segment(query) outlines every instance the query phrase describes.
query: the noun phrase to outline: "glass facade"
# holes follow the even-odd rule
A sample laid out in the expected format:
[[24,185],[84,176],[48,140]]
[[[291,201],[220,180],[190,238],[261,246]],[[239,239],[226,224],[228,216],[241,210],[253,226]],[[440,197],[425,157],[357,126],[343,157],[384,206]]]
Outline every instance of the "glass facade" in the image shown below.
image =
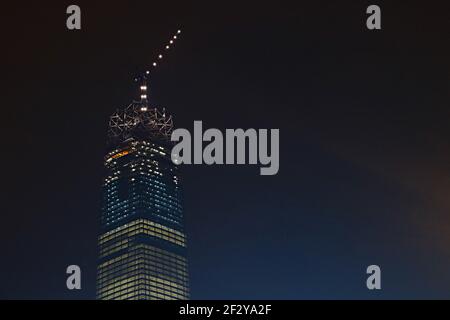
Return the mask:
[[[97,299],[108,299],[168,300],[189,298],[188,268],[186,254],[186,241],[178,168],[172,163],[170,155],[171,149],[167,128],[162,134],[160,128],[152,123],[156,118],[148,114],[158,115],[156,109],[144,108],[137,102],[126,108],[119,118],[129,123],[124,130],[123,122],[115,123],[121,134],[111,135],[110,151],[105,158],[106,173],[104,177],[101,222],[101,232],[98,240],[99,250],[99,259],[97,273]],[[161,116],[164,121],[167,119],[165,113]]]

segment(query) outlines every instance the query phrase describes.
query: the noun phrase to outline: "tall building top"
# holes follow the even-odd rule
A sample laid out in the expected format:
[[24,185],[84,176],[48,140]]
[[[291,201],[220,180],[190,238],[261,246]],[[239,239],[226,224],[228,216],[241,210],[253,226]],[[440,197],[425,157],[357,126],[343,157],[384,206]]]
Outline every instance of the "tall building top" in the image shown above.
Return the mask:
[[[165,141],[170,141],[170,137],[173,127],[172,115],[167,114],[165,108],[160,108],[154,107],[149,104],[149,94],[148,79],[151,73],[151,69],[156,68],[163,59],[163,55],[161,51],[148,69],[134,80],[139,84],[140,101],[134,101],[124,109],[118,110],[110,117],[108,135],[110,144],[117,144],[126,141],[131,138],[138,139],[155,139]],[[182,31],[177,30],[176,34],[172,36],[163,49],[166,51],[172,48]]]
[[[178,167],[171,160],[170,136],[173,128],[172,116],[168,114],[164,108],[157,108],[149,98],[147,81],[150,76],[150,70],[148,69],[136,80],[140,97],[123,109],[117,111],[110,117],[108,132],[110,149],[105,156],[105,174],[102,189],[102,205],[100,233],[98,241],[99,249],[99,257],[97,271],[97,298],[106,300],[117,299],[143,300],[178,299],[189,299],[189,282],[186,238]],[[166,46],[166,50],[170,48],[177,36],[175,34]],[[161,62],[162,53],[157,56]]]
[[171,115],[166,112],[165,108],[159,109],[155,107],[150,107],[146,99],[144,100],[139,101],[134,101],[124,109],[118,110],[112,115],[110,116],[109,123],[108,136],[111,143],[120,143],[131,138],[140,139],[147,139],[170,140],[170,136],[173,128],[173,120]]

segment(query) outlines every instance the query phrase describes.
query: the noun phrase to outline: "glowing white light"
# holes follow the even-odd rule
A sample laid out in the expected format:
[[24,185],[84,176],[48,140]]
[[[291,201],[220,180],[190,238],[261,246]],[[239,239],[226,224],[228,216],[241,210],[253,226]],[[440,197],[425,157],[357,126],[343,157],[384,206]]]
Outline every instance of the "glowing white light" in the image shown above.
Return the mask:
[[[147,95],[143,94],[141,95],[141,99],[146,99],[147,97]],[[145,111],[144,109],[143,111]],[[141,110],[142,110],[142,109],[141,108]]]
[[140,89],[144,91],[147,89],[147,86],[143,85],[139,87],[141,88]]
[[[172,39],[169,42],[170,45],[167,45],[165,47],[166,50],[169,50],[172,44],[174,44],[174,40],[178,39],[177,38],[177,35],[173,35]],[[141,86],[141,90],[144,91],[146,91],[147,87],[145,86]],[[164,55],[160,54],[158,55],[158,59],[162,59]],[[157,62],[153,62],[152,65],[154,67],[158,66],[157,65]],[[151,74],[150,73],[150,71],[148,70],[144,73],[147,75]],[[179,29],[176,34],[180,34],[181,32],[181,30]],[[143,95],[140,97],[144,99],[147,97]],[[138,79],[135,79],[135,81],[138,81]]]
[[147,111],[147,107],[141,107],[141,109],[139,110],[143,111]]

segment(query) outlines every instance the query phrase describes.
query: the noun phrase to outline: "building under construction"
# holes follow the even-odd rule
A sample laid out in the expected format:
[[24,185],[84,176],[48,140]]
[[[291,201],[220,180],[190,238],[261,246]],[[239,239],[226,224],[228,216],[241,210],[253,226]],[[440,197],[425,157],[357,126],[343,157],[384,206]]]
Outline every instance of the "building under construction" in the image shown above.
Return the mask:
[[[139,78],[140,92],[140,100],[133,102],[125,108],[117,111],[110,117],[108,139],[108,149],[104,162],[106,171],[102,187],[101,231],[98,239],[99,255],[97,274],[97,299],[137,299],[141,300],[178,299],[189,299],[188,264],[186,254],[186,239],[178,167],[172,163],[170,135],[173,127],[172,117],[165,110],[153,106],[148,102],[147,71]],[[176,34],[166,47],[170,46],[176,38]]]

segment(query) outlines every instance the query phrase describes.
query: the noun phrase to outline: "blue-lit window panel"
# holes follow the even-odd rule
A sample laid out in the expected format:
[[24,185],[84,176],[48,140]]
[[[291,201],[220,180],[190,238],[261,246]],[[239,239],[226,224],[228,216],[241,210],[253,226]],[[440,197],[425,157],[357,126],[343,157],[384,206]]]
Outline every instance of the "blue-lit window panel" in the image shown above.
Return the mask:
[[170,147],[167,143],[134,139],[130,139],[115,145],[105,158],[105,177],[103,183],[103,193],[101,223],[101,232],[99,238],[99,261],[97,273],[97,299],[141,299],[158,300],[189,299],[189,289],[188,265],[186,257],[186,237],[184,231],[184,221],[181,197],[181,189],[178,168],[170,161]]

